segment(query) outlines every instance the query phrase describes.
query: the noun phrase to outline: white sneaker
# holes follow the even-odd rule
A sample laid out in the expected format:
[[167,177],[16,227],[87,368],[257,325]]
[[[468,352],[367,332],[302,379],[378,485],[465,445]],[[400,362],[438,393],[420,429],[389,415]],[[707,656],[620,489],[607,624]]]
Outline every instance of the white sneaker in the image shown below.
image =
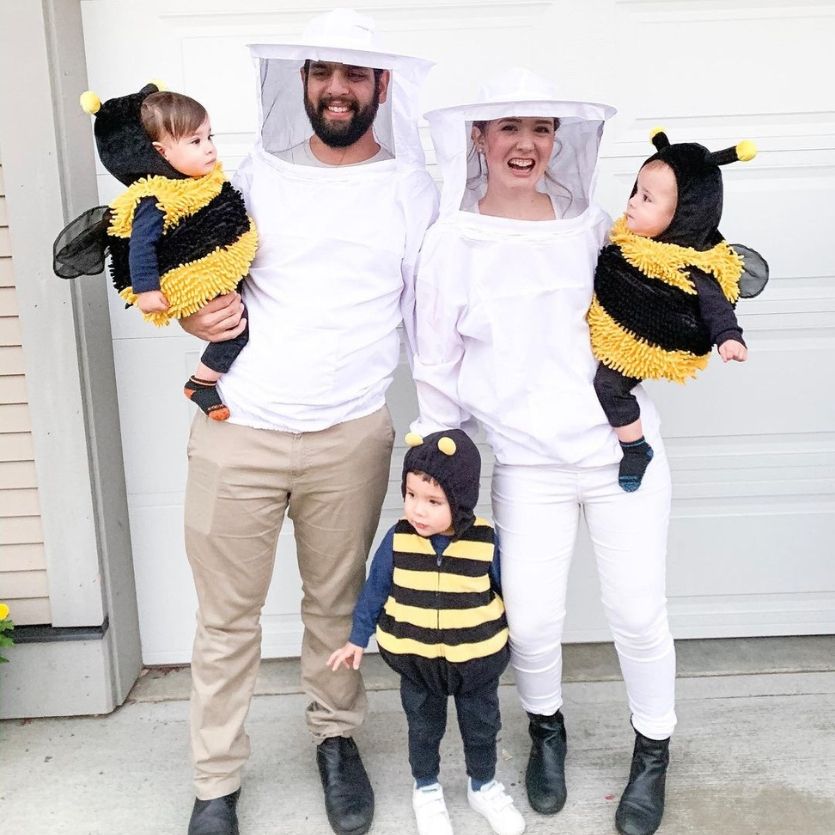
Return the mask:
[[521,835],[525,830],[526,826],[523,816],[515,807],[512,799],[505,791],[503,784],[494,780],[484,786],[478,791],[473,791],[471,781],[468,780],[468,801],[471,808],[487,819],[495,835]]
[[454,835],[444,799],[442,787],[438,782],[429,786],[422,788],[415,787],[413,791],[412,804],[416,820],[419,835]]

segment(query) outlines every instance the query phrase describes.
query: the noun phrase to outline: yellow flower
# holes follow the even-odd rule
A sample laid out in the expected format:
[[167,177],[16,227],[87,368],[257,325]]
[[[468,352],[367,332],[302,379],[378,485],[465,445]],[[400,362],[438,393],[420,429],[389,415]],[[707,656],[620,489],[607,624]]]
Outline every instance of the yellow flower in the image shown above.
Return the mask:
[[8,605],[4,603],[0,603],[0,621],[4,620],[9,616],[10,610]]

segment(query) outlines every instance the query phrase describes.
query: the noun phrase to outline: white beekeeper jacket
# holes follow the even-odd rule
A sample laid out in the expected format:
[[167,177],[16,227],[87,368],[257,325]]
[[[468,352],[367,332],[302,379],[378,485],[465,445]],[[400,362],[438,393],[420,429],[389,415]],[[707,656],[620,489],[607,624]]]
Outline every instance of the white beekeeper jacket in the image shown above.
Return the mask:
[[[256,45],[250,47],[256,66],[260,127],[256,145],[237,171],[234,183],[241,191],[259,232],[259,247],[243,292],[250,328],[250,341],[218,385],[235,424],[293,432],[316,431],[369,414],[384,406],[384,396],[399,358],[398,325],[403,321],[410,352],[414,349],[414,267],[424,232],[437,213],[437,191],[425,168],[417,125],[418,91],[430,65],[427,61],[380,52],[371,20],[346,9],[316,17],[304,33],[302,45]],[[391,73],[387,100],[380,104],[373,128],[376,139],[394,158],[365,164],[332,167],[295,164],[277,156],[308,140],[313,132],[304,107],[300,69],[307,59],[386,69]]]
[[[440,219],[428,232],[421,254],[417,283],[417,353],[413,364],[421,416],[412,428],[421,434],[467,424],[473,417],[483,426],[498,463],[510,465],[604,466],[620,460],[620,449],[592,387],[597,363],[591,351],[586,315],[592,298],[594,269],[610,225],[610,219],[592,200],[599,144],[605,122],[615,111],[604,104],[559,101],[549,83],[526,70],[516,69],[483,88],[477,102],[427,113],[443,179]],[[472,122],[503,117],[559,117],[555,148],[547,174],[537,187],[551,196],[557,219],[549,221],[524,221],[480,215],[474,208],[486,189],[486,176],[471,139]],[[659,417],[640,387],[636,390],[648,439],[657,434]]]

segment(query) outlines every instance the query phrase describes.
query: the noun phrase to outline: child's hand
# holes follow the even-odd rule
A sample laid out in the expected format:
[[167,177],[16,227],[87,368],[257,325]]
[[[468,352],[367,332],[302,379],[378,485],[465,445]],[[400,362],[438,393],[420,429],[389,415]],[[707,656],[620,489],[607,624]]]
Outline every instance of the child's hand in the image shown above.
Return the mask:
[[164,312],[169,308],[169,304],[164,294],[160,291],[148,291],[137,295],[136,304],[142,312],[147,314],[157,312]]
[[724,342],[719,346],[718,351],[723,361],[727,362],[731,360],[742,362],[746,361],[748,352],[746,346],[737,340],[730,339]]
[[358,670],[364,653],[364,649],[349,642],[347,642],[342,648],[332,653],[327,662],[327,666],[331,668],[335,673],[342,664],[349,669]]

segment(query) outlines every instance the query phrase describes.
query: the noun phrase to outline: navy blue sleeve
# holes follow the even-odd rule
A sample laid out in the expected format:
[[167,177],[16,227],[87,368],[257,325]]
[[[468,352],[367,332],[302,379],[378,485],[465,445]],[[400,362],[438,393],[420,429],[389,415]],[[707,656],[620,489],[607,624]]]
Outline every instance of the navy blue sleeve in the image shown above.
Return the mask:
[[356,605],[353,616],[353,622],[349,642],[357,646],[365,648],[370,638],[374,633],[380,614],[391,591],[393,572],[393,544],[394,526],[386,534],[376,552],[372,562],[368,577]]
[[501,595],[501,568],[500,549],[498,533],[494,531],[494,553],[493,560],[490,567],[490,571],[491,583],[494,589]]
[[156,247],[162,234],[164,214],[156,205],[156,198],[146,197],[140,200],[134,212],[129,248],[129,266],[132,290],[136,294],[160,289],[160,278]]
[[700,315],[708,328],[712,344],[719,346],[726,341],[733,339],[745,345],[742,335],[742,329],[738,323],[733,306],[724,295],[717,280],[710,275],[696,268],[690,268],[690,274],[697,291]]

